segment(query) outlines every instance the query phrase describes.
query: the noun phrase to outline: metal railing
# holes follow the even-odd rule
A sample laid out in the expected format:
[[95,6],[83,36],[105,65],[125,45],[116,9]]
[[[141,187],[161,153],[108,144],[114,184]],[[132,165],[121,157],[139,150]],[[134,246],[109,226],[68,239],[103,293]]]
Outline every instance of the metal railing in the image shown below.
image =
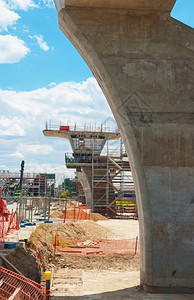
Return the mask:
[[55,125],[51,123],[51,121],[47,122],[46,121],[45,130],[59,130],[60,128],[60,126],[64,126],[69,127],[69,130],[66,131],[80,131],[97,132],[104,132],[111,133],[111,132],[115,133],[119,133],[119,132],[118,128],[112,128],[103,124],[102,124],[99,126],[95,124],[85,124],[84,126],[80,126],[75,123],[76,124],[67,124],[69,123],[64,124],[60,123],[59,125]]

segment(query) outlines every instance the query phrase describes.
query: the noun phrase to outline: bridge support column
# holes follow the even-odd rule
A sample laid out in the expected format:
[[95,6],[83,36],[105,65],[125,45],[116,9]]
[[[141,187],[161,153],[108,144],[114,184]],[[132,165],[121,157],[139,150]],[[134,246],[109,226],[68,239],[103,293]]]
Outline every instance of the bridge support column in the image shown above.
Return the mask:
[[140,272],[141,282],[146,290],[153,292],[194,292],[194,240],[193,236],[194,226],[194,97],[194,30],[170,17],[170,12],[176,0],[143,0],[114,1],[55,0],[59,15],[59,26],[83,57],[92,71],[103,91],[115,117],[123,137],[135,181],[140,228],[141,262]]
[[79,171],[76,171],[76,175],[78,178],[83,188],[84,193],[86,201],[86,206],[90,206],[91,204],[91,196],[92,198],[91,189],[91,180],[88,178],[92,178],[91,177],[87,175],[90,175],[91,171],[90,168],[85,167],[87,168],[82,168],[82,170],[78,172]]

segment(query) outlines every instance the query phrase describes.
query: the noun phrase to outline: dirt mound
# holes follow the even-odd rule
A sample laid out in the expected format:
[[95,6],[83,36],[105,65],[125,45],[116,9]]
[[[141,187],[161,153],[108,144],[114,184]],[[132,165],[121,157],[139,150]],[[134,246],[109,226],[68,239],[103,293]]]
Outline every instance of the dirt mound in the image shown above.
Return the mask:
[[108,220],[106,217],[100,214],[96,213],[91,213],[90,216],[90,220],[95,221],[104,220]]
[[60,223],[43,224],[38,227],[35,232],[31,234],[28,245],[30,249],[36,253],[41,252],[41,267],[44,272],[50,262],[55,263],[55,255],[52,249],[52,242],[57,233],[61,238],[82,239],[101,239],[106,238],[110,234],[110,230],[90,220],[74,223]]
[[110,234],[110,230],[90,220],[86,220],[88,221],[84,221],[75,223],[59,223],[43,224],[38,227],[37,228],[35,232],[31,235],[29,242],[31,248],[40,250],[43,244],[44,247],[45,246],[50,245],[51,241],[51,237],[55,236],[55,234],[57,234],[63,238],[80,239],[99,239],[106,238]]
[[52,211],[52,213],[50,215],[51,218],[59,218],[64,219],[64,213],[60,210],[56,210]]
[[[53,218],[59,218],[64,219],[64,212],[60,209],[55,208],[55,209],[51,211],[50,217]],[[92,213],[90,214],[89,215],[89,219],[96,222],[96,221],[103,220],[109,220],[106,217],[98,213]],[[66,214],[66,218],[71,217],[73,220],[74,215],[74,211],[69,208],[68,209]],[[78,210],[77,212],[76,210],[76,218],[77,216]]]

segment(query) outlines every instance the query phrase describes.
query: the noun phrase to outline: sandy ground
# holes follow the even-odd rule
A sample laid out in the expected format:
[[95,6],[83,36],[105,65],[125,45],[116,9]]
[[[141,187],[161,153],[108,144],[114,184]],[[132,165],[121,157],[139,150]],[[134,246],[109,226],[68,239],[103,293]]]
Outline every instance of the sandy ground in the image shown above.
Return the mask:
[[[54,271],[53,273],[52,288],[52,295],[51,299],[57,300],[62,299],[76,300],[77,299],[89,299],[93,300],[102,299],[106,300],[107,299],[125,300],[129,299],[138,300],[194,300],[194,295],[149,294],[143,291],[139,284],[139,257],[137,256],[130,261],[127,256],[125,258],[121,259],[115,257],[110,261],[99,262],[101,258],[97,257],[92,259],[86,264],[83,259],[82,264],[83,268],[79,263],[78,258],[69,258],[70,262],[70,265],[65,261],[64,267]],[[111,220],[107,221],[98,221],[98,224],[102,225],[107,228],[113,231],[109,234],[109,238],[122,239],[133,238],[139,235],[138,225],[138,221],[132,220]],[[75,259],[74,263],[72,263],[72,259]],[[88,268],[88,263],[92,267]],[[114,262],[116,258],[118,262]],[[111,258],[107,258],[109,261]]]
[[134,238],[137,236],[139,236],[139,225],[138,227],[139,222],[136,220],[120,220],[112,219],[114,220],[104,221],[97,221],[97,223],[107,228],[112,231],[112,234],[109,234],[109,238],[114,239],[127,239]]

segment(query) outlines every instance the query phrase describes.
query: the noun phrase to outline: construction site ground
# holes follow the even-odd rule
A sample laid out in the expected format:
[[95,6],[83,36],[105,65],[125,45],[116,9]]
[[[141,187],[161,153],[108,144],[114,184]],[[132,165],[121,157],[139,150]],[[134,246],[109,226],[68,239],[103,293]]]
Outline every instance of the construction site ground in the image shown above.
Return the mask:
[[[52,272],[52,299],[56,300],[60,299],[79,300],[89,299],[93,300],[102,299],[110,299],[123,300],[127,299],[140,300],[189,300],[194,299],[194,295],[156,294],[145,293],[139,285],[139,255],[74,255],[61,254],[57,253],[52,253],[45,249],[42,253],[42,268]],[[96,222],[88,221],[83,221],[73,224],[66,224],[66,235],[71,234],[75,239],[78,235],[81,239],[85,233],[87,238],[98,238],[119,239],[129,239],[134,238],[139,235],[137,220],[101,220]],[[35,228],[21,228],[14,237],[14,234],[9,236],[10,240],[19,239],[28,239],[33,231],[34,233],[29,240],[30,248],[35,251],[41,247],[46,249],[46,231],[49,235],[49,226],[44,228],[44,225],[41,225],[40,232]],[[56,223],[52,225],[60,231],[65,224],[60,224],[60,220],[56,218]]]

